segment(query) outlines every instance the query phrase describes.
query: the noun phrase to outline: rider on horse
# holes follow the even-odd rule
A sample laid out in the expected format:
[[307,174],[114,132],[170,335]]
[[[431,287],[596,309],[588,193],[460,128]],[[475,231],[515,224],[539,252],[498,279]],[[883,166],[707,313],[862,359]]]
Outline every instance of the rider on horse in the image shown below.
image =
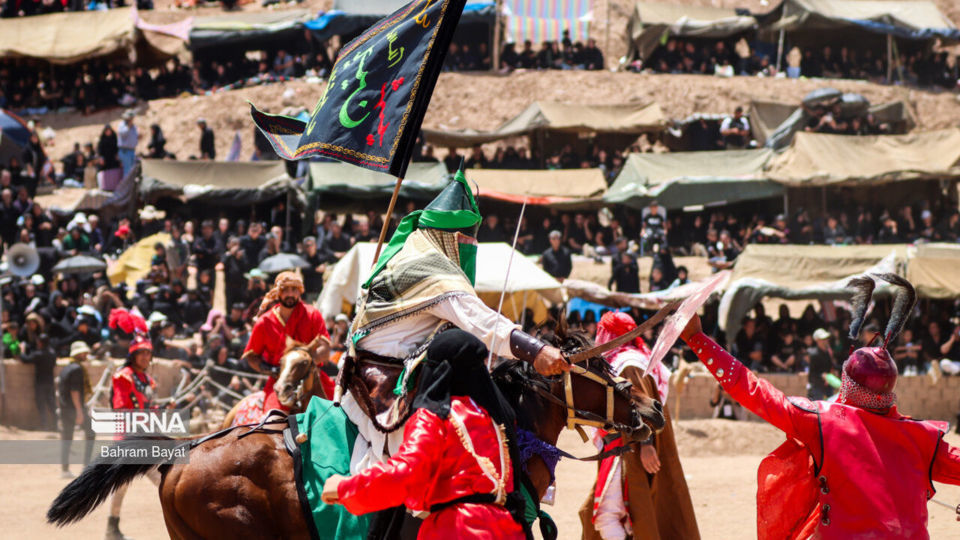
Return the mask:
[[[724,388],[739,403],[786,433],[788,440],[761,463],[758,475],[758,533],[760,539],[807,538],[927,538],[927,501],[934,495],[933,481],[960,485],[960,449],[943,442],[945,423],[916,420],[898,413],[896,405],[897,368],[887,348],[899,333],[916,302],[916,292],[906,280],[890,273],[878,277],[900,288],[884,335],[880,347],[868,346],[853,350],[843,365],[840,395],[835,403],[786,396],[727,353],[701,331],[699,319],[695,316],[680,335]],[[873,278],[864,277],[851,280],[857,291],[852,301],[854,311],[849,337],[856,344],[874,288]]]
[[[488,307],[480,300],[474,289],[477,248],[475,234],[481,218],[471,190],[461,170],[454,179],[425,209],[412,212],[402,220],[364,286],[367,292],[359,304],[348,344],[353,361],[404,365],[405,371],[400,383],[400,392],[408,388],[406,383],[432,339],[446,328],[453,326],[475,336],[488,345],[493,343],[493,353],[499,356],[530,361],[543,375],[556,375],[570,368],[558,350],[521,331],[520,327]],[[349,390],[342,400],[342,406],[350,421],[356,425],[360,434],[357,442],[365,451],[354,451],[351,469],[357,472],[398,452],[404,430],[397,429],[388,434],[368,416],[354,395]]]
[[[321,344],[314,357],[314,361],[323,361],[329,353],[330,340],[323,317],[317,309],[302,302],[301,296],[304,292],[304,285],[302,280],[295,272],[281,272],[275,280],[274,287],[264,297],[258,310],[257,319],[242,357],[254,371],[270,375],[264,387],[265,394],[263,410],[268,411],[272,409],[288,410],[279,402],[274,388],[276,369],[282,356],[288,349],[288,338],[300,344],[310,343],[316,336],[321,336]],[[333,382],[325,373],[320,373],[324,388],[329,394],[333,388]]]
[[383,510],[403,504],[412,510],[431,512],[420,528],[418,538],[524,539],[522,510],[513,515],[505,508],[522,509],[522,502],[507,505],[507,499],[519,497],[514,471],[517,455],[516,446],[508,443],[514,432],[514,413],[491,379],[484,363],[488,350],[479,339],[460,330],[450,330],[436,337],[429,346],[418,393],[413,403],[415,411],[405,426],[403,444],[387,462],[375,464],[350,478],[334,475],[328,479],[323,490],[323,502],[343,504],[353,515]]

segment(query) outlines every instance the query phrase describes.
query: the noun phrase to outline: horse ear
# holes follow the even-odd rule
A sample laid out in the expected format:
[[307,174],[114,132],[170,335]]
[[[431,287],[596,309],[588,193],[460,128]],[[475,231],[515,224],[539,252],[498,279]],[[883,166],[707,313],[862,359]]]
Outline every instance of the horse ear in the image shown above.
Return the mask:
[[288,351],[292,350],[292,349],[301,345],[300,343],[289,336],[285,336],[285,350]]
[[322,336],[318,335],[305,347],[311,354],[315,354],[321,342]]

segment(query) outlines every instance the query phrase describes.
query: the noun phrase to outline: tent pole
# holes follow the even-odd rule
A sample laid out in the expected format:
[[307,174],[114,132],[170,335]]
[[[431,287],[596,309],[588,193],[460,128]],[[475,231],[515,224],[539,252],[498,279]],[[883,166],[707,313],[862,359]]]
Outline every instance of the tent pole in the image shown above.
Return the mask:
[[889,34],[887,34],[887,83],[890,84],[892,83],[893,66],[892,62],[893,58],[892,47],[892,36]]
[[785,216],[789,216],[789,202],[788,189],[784,188],[783,201],[783,213]]
[[[610,36],[611,18],[611,0],[606,0],[605,30],[605,44],[608,55],[611,50]],[[609,61],[609,58],[606,59]]]
[[[289,188],[287,192],[285,210],[286,210],[285,223],[285,237],[288,245],[292,245],[290,241],[291,237],[291,214],[290,210],[291,200],[291,191]],[[281,251],[284,246],[280,246]]]
[[778,74],[781,70],[782,60],[784,44],[785,32],[782,28],[779,32],[778,44],[776,66],[776,70]]
[[825,217],[827,214],[827,203],[826,186],[821,187],[821,197],[823,216]]
[[492,56],[491,71],[495,72],[499,70],[499,66],[501,42],[501,4],[502,0],[496,0],[495,5],[495,15],[491,50]]
[[373,266],[376,266],[377,261],[381,252],[381,249],[384,242],[398,197],[399,192],[403,179],[402,177],[398,177],[391,199],[389,203],[386,216],[383,223],[379,237],[378,243],[373,260]]

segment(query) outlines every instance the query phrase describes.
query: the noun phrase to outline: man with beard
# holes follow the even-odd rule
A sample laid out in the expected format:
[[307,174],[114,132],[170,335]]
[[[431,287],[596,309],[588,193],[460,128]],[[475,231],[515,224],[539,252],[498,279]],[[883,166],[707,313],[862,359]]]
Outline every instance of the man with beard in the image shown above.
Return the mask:
[[[275,379],[280,360],[287,348],[287,337],[301,344],[308,344],[319,335],[322,339],[314,358],[319,364],[327,360],[330,348],[330,339],[322,315],[317,309],[302,302],[301,297],[304,291],[303,281],[295,272],[281,272],[276,278],[274,286],[264,297],[260,305],[252,332],[242,357],[253,370],[270,376],[265,384],[264,410],[278,409],[287,410],[280,403],[274,390]],[[333,381],[327,375],[320,373],[324,388],[332,395]]]

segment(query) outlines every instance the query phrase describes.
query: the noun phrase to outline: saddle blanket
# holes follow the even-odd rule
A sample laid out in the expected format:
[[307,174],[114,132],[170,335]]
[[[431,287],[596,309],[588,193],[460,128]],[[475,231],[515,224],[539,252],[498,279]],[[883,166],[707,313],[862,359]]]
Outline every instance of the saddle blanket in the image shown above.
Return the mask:
[[[334,406],[331,401],[313,397],[304,413],[290,417],[290,432],[292,443],[287,444],[293,458],[298,491],[308,523],[315,529],[311,531],[312,538],[347,540],[361,540],[366,538],[370,520],[370,515],[358,516],[351,514],[341,505],[328,505],[322,502],[321,495],[325,481],[334,474],[350,475],[350,464],[354,443],[358,435],[358,429],[347,417],[342,408]],[[299,433],[308,435],[303,443],[295,443]]]

